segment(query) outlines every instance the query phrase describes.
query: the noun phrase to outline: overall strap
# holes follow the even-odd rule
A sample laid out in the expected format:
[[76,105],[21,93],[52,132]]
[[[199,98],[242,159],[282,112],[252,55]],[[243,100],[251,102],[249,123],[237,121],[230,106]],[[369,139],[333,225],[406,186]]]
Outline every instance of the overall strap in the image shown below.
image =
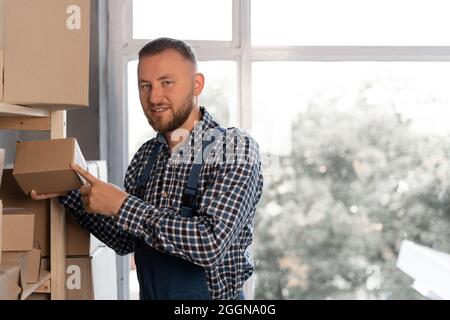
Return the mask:
[[138,182],[137,180],[137,185],[136,196],[140,198],[142,200],[144,200],[145,189],[148,182],[150,178],[150,174],[152,167],[153,167],[159,152],[162,146],[162,143],[158,142],[157,141],[145,166],[141,176],[140,176]]
[[[198,184],[200,175],[201,167],[202,169],[204,150],[212,143],[216,141],[214,135],[211,140],[202,142],[202,151],[196,156],[189,177],[188,182],[183,191],[182,197],[181,210],[181,216],[186,217],[192,217],[196,214],[195,200],[198,190]],[[227,130],[219,126],[218,129],[223,133]],[[205,159],[207,158],[205,155]]]

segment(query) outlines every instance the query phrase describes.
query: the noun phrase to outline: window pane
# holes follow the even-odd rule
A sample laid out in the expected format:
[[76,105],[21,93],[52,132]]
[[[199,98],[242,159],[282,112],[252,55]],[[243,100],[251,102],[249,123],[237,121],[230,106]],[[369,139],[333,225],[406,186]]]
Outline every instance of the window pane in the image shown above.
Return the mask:
[[133,39],[152,39],[164,36],[188,40],[208,40],[231,41],[232,37],[232,0],[216,0],[212,1],[204,0],[193,0],[189,1],[181,0],[167,0],[163,1],[149,0],[133,0]]
[[[449,158],[450,122],[450,62],[255,62],[253,66],[253,134],[261,146],[265,176],[264,194],[256,215],[255,230],[256,299],[417,299],[423,297],[411,288],[413,280],[396,266],[400,245],[405,239],[450,254],[450,165]],[[268,162],[276,155],[279,162]]]
[[199,61],[199,71],[205,75],[205,87],[199,99],[200,105],[205,106],[209,113],[224,127],[237,126],[237,69],[236,62],[232,61]]
[[[199,72],[203,73],[205,77],[205,86],[199,100],[201,105],[205,107],[220,124],[225,127],[232,126],[236,126],[237,80],[236,62],[232,61],[199,61]],[[128,62],[128,129],[129,159],[130,161],[138,149],[141,145],[156,135],[156,132],[149,125],[140,105],[139,95],[137,85],[137,68],[138,60]]]
[[450,12],[450,2],[446,0],[304,0],[257,0],[252,2],[252,44],[257,45],[358,45],[417,46],[450,45],[448,12]]

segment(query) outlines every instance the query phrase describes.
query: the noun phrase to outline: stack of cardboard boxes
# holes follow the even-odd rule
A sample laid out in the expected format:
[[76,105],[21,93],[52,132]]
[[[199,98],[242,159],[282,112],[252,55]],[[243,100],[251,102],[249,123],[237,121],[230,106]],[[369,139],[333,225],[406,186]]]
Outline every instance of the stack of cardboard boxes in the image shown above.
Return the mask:
[[[93,161],[86,163],[74,138],[61,140],[38,141],[18,143],[14,169],[4,169],[0,193],[3,204],[2,229],[2,267],[9,266],[11,277],[16,278],[18,269],[20,276],[14,286],[2,286],[0,280],[0,290],[4,291],[0,299],[10,298],[49,299],[49,294],[38,293],[28,297],[16,293],[18,287],[22,294],[25,285],[37,282],[44,271],[50,270],[50,213],[48,200],[35,201],[30,198],[29,190],[33,189],[39,192],[60,192],[79,188],[84,183],[71,169],[67,169],[69,164],[75,162],[87,169],[91,174],[107,182],[106,161]],[[108,299],[117,299],[117,294],[115,253],[77,224],[70,213],[66,213],[66,299],[73,300]],[[43,161],[42,157],[47,157],[52,155],[48,161]],[[39,151],[44,149],[49,153],[43,153]]]
[[[89,103],[89,53],[91,0],[0,0],[0,104],[59,110],[87,107]],[[56,192],[78,188],[84,182],[67,166],[71,162],[83,164],[81,153],[75,139],[18,143],[14,168],[4,169],[2,160],[0,170],[0,295],[0,299],[24,299],[24,287],[40,279],[50,268],[50,200],[34,201],[28,196],[31,188],[39,192]],[[66,264],[67,270],[66,299],[116,298],[115,255],[111,250],[91,237],[89,233],[79,227],[68,214],[66,230]],[[88,165],[93,173],[100,166],[105,174],[106,163],[100,162]],[[49,299],[49,294],[33,294],[29,299]],[[100,266],[109,271],[101,273],[94,271]],[[100,287],[105,287],[109,294],[102,292]],[[0,155],[4,158],[4,150]]]

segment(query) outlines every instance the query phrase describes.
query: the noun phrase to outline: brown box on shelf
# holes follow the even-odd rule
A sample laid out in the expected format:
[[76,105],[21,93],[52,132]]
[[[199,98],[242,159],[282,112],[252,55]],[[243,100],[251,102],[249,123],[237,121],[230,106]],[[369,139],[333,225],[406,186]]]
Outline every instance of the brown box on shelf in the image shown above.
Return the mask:
[[34,215],[29,212],[22,209],[3,208],[3,212],[2,233],[1,231],[2,241],[2,252],[13,251],[29,251],[33,249],[34,233]]
[[1,234],[2,233],[3,217],[2,212],[3,214],[3,207],[2,200],[0,200],[0,266],[2,262],[2,251],[3,245],[2,238],[3,238]]
[[33,293],[24,300],[51,300],[50,298],[50,294],[48,293]]
[[93,285],[92,274],[91,261],[91,257],[76,257],[72,258],[66,258],[66,300],[94,300]]
[[36,201],[24,194],[15,180],[12,174],[12,169],[5,169],[3,172],[3,182],[0,188],[0,198],[2,199],[4,207],[13,208],[24,208],[28,211],[33,213],[35,217],[34,240],[40,244],[42,252],[42,256],[46,257],[50,255],[50,204],[49,200],[44,200]]
[[9,252],[4,252],[4,262],[9,264],[14,265],[20,266],[20,260],[24,260],[23,267],[23,273],[24,277],[23,282],[26,283],[37,283],[39,280],[40,271],[41,255],[41,250],[37,247],[29,251]]
[[[0,101],[3,101],[3,92],[4,86],[3,79],[4,61],[4,55],[3,50],[0,50]],[[0,34],[1,32],[1,25],[0,27]]]
[[[66,257],[66,289],[65,287],[66,300],[94,300],[93,286],[92,269],[91,263],[92,259],[89,255],[82,257]],[[49,258],[43,258],[41,264],[41,270],[48,270],[50,265]]]
[[1,188],[2,176],[4,167],[5,155],[5,149],[1,149],[0,147],[0,186]]
[[62,139],[21,142],[17,143],[13,175],[24,193],[28,195],[33,188],[38,193],[43,193],[64,192],[80,188],[84,183],[83,179],[70,168],[70,163],[75,163],[86,169],[86,163],[77,142],[75,138]]
[[90,254],[90,234],[87,230],[82,228],[74,219],[72,215],[68,212],[66,212],[66,256],[86,256]]
[[19,300],[21,291],[20,272],[20,267],[8,264],[0,264],[0,300]]
[[23,0],[5,0],[4,7],[5,43],[4,78],[4,100],[10,103],[28,106],[53,109],[69,109],[89,106],[89,55],[90,33],[90,15],[91,7],[90,0],[41,0],[37,1]]

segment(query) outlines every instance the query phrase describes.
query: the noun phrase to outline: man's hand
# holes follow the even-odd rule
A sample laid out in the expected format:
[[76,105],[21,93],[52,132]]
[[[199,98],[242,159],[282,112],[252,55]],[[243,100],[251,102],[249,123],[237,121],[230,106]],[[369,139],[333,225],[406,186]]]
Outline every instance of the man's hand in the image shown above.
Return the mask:
[[38,195],[35,190],[32,190],[30,195],[33,200],[44,200],[52,198],[55,198],[59,196],[66,196],[66,193],[52,193],[40,194]]
[[71,168],[85,179],[90,184],[81,187],[80,192],[82,196],[85,210],[90,213],[96,213],[108,216],[116,216],[118,213],[123,203],[129,194],[123,191],[115,185],[104,182],[98,179],[77,165],[71,163]]

